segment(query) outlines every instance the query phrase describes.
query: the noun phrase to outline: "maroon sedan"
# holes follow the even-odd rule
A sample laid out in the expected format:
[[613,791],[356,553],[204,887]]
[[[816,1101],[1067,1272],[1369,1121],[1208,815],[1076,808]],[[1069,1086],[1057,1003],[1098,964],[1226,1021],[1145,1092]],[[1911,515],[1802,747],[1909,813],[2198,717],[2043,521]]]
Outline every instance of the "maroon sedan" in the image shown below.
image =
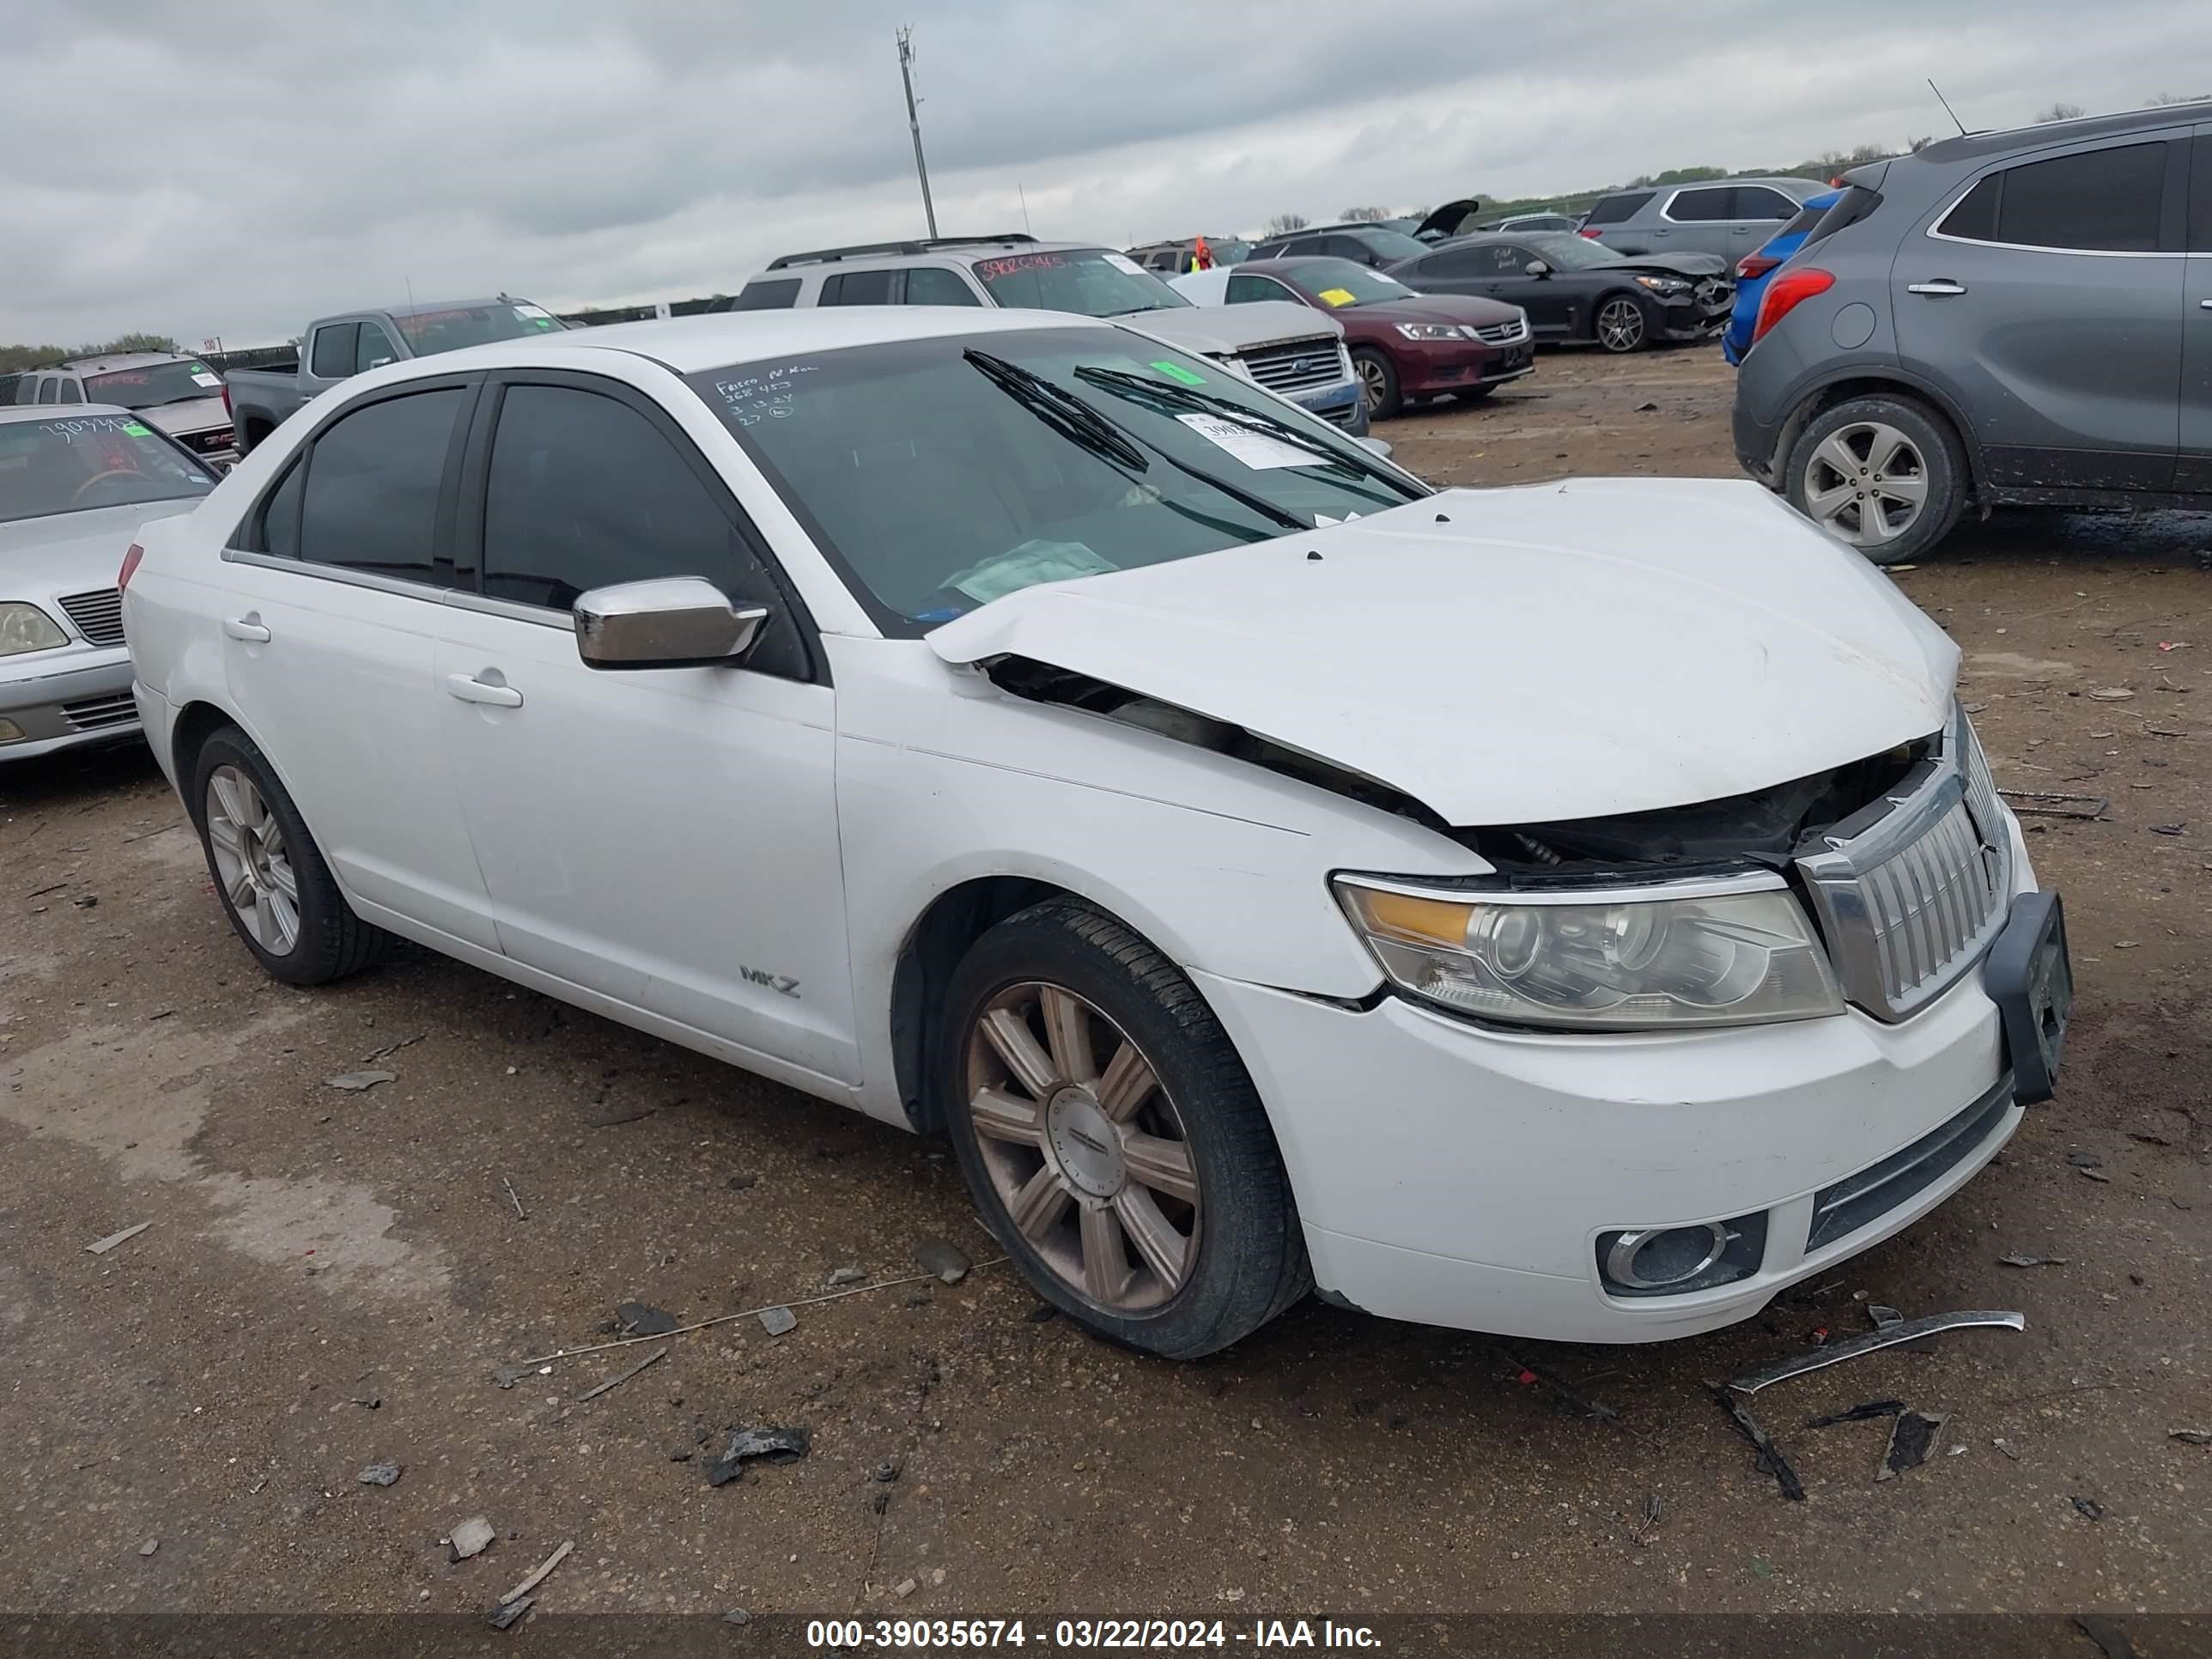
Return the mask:
[[1342,323],[1352,362],[1364,384],[1370,416],[1389,418],[1409,401],[1454,394],[1473,401],[1533,369],[1533,347],[1526,313],[1519,307],[1472,296],[1421,295],[1374,269],[1341,258],[1307,257],[1254,261],[1175,278],[1173,285],[1200,304],[1294,301],[1328,313]]

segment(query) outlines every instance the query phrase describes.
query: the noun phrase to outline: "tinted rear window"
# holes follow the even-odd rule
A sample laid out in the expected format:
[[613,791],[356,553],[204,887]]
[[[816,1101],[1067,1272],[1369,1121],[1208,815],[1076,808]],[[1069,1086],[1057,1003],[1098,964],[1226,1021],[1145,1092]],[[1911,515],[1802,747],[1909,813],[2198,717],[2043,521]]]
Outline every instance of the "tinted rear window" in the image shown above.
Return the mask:
[[1603,198],[1595,204],[1583,222],[1589,225],[1603,225],[1625,222],[1651,200],[1656,191],[1621,193]]
[[1944,218],[1940,231],[1953,237],[2033,247],[2116,252],[2155,252],[2159,247],[2168,146],[2162,141],[2085,152],[2014,167],[1984,178]]
[[563,325],[544,308],[523,301],[501,301],[474,306],[451,307],[413,313],[394,318],[416,356],[424,356],[475,345],[561,331]]
[[799,278],[787,278],[750,282],[724,308],[731,312],[790,308],[794,303],[801,285]]

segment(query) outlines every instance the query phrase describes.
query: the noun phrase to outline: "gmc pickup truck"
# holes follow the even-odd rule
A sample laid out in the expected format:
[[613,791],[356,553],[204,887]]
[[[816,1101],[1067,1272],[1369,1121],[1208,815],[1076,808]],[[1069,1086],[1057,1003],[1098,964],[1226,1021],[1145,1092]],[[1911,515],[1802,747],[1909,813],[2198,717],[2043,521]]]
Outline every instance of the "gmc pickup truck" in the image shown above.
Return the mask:
[[313,321],[302,338],[304,348],[292,368],[230,371],[226,376],[225,400],[231,410],[239,453],[243,455],[313,397],[358,373],[398,361],[418,358],[471,346],[561,330],[567,326],[543,307],[502,295],[493,299],[447,301],[337,314]]

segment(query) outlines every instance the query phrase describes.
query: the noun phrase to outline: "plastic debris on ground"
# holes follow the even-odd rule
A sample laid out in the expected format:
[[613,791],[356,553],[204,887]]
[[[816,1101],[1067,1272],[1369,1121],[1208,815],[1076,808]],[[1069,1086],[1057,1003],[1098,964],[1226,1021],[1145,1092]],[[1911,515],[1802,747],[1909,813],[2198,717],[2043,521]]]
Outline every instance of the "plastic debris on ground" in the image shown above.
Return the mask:
[[719,1487],[737,1480],[747,1462],[759,1460],[778,1464],[797,1461],[807,1455],[811,1440],[806,1429],[769,1426],[736,1430],[720,1456],[707,1466],[705,1474],[708,1485]]
[[1763,1473],[1773,1475],[1785,1500],[1804,1502],[1807,1497],[1802,1483],[1757,1419],[1728,1387],[1715,1386],[1711,1392],[1717,1404],[1728,1413],[1739,1433],[1752,1444],[1757,1455],[1756,1467]]
[[1976,1328],[1997,1328],[2020,1331],[2026,1328],[2025,1316],[2016,1311],[1971,1310],[1928,1316],[1882,1327],[1869,1334],[1802,1352],[1757,1373],[1732,1380],[1727,1386],[1735,1393],[1753,1394],[1775,1383],[1901,1343],[1953,1330]]
[[1808,1429],[1827,1427],[1840,1424],[1897,1416],[1906,1410],[1904,1401],[1891,1399],[1883,1399],[1867,1401],[1850,1408],[1808,1419],[1803,1426]]
[[333,1076],[325,1079],[325,1085],[348,1091],[365,1091],[382,1084],[395,1080],[397,1075],[390,1071],[369,1069]]
[[1926,1462],[1938,1445],[1948,1413],[1924,1414],[1908,1409],[1901,1412],[1893,1419],[1887,1447],[1875,1478],[1877,1481],[1889,1480]]
[[477,1516],[467,1520],[453,1528],[448,1539],[449,1559],[454,1563],[471,1558],[480,1553],[493,1542],[496,1533],[486,1517]]

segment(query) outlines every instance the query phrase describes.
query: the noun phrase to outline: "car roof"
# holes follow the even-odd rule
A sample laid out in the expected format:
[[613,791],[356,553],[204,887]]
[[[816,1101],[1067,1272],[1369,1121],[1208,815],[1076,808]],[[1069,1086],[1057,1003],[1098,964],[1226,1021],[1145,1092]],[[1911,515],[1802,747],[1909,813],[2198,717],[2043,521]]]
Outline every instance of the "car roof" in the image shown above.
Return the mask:
[[1280,241],[1304,236],[1324,234],[1351,234],[1381,230],[1402,234],[1406,233],[1393,230],[1393,226],[1366,221],[1358,221],[1305,227],[1260,239],[1263,242]]
[[878,262],[905,264],[935,256],[957,259],[974,251],[1012,247],[1024,252],[1066,252],[1106,248],[1106,244],[1076,241],[1041,241],[1025,233],[1005,233],[981,236],[943,238],[857,245],[787,253],[772,259],[763,274],[780,274],[796,267],[834,264],[846,269]]
[[119,415],[136,418],[134,412],[122,406],[94,403],[65,404],[0,404],[0,424],[35,420],[76,419],[90,416]]
[[86,374],[110,372],[159,364],[198,360],[190,355],[173,352],[131,352],[107,355],[95,355],[67,360],[58,367]]
[[549,333],[467,348],[416,361],[427,374],[502,365],[514,351],[542,349],[619,351],[651,359],[680,374],[778,356],[954,335],[1060,328],[1110,328],[1111,324],[1068,313],[997,307],[831,307],[709,313]]
[[1897,159],[1940,163],[2083,139],[2092,139],[2202,121],[2212,112],[2212,100],[2197,101],[1991,131],[1981,131],[1933,142],[1911,155]]

